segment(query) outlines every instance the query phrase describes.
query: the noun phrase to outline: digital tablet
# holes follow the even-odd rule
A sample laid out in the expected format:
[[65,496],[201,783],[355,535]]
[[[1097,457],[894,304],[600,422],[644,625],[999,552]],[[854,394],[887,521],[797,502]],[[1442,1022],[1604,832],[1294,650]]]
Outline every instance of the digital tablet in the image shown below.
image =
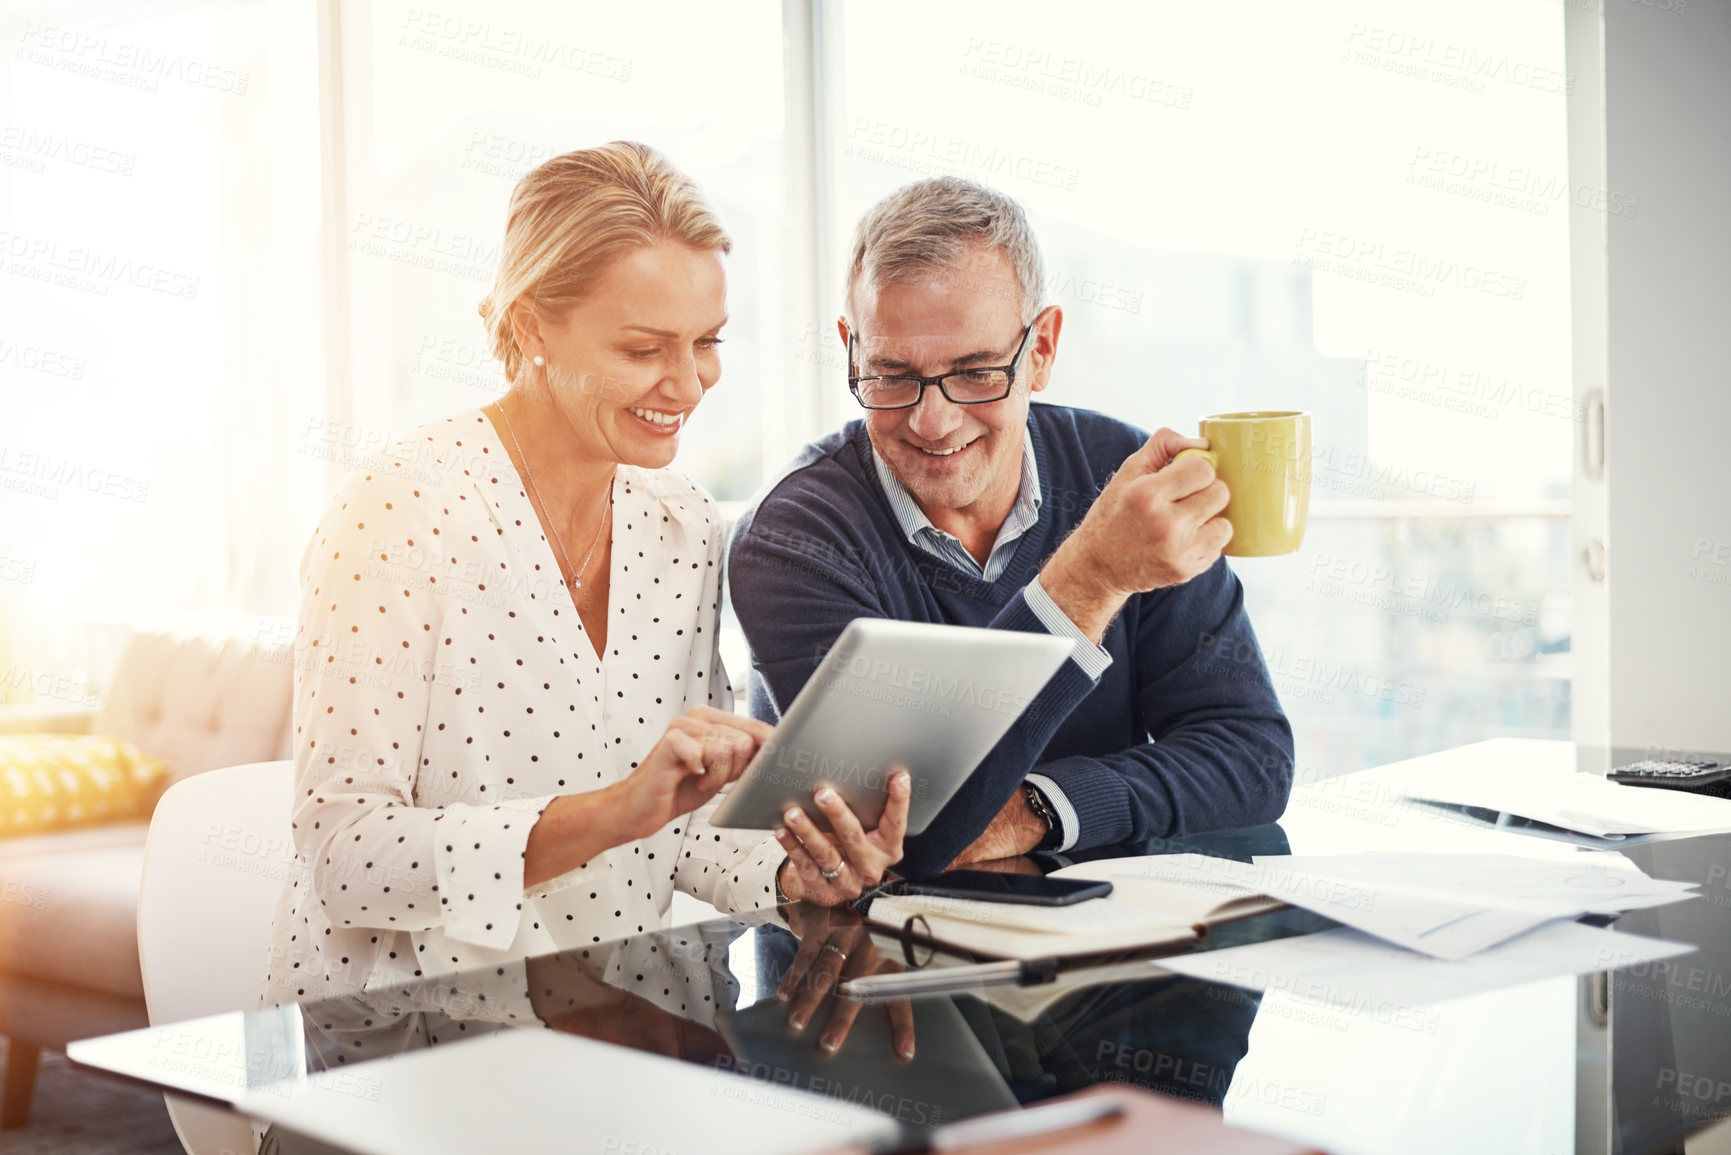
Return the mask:
[[821,829],[829,824],[811,801],[814,787],[825,782],[838,791],[868,831],[876,825],[887,799],[887,775],[896,764],[908,768],[912,786],[908,832],[916,835],[928,825],[1072,653],[1074,642],[1046,634],[861,618],[848,625],[784,715],[774,734],[730,788],[711,820],[718,827],[771,829],[780,824],[787,806],[797,803]]

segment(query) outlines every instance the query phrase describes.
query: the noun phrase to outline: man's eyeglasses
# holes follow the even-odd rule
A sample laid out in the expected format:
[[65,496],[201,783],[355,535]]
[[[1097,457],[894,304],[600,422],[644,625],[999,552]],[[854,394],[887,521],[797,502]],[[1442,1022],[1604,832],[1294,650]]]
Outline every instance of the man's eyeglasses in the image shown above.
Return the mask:
[[926,386],[937,386],[946,399],[958,405],[983,404],[1001,400],[1009,395],[1028,347],[1033,322],[1025,328],[1012,362],[1004,366],[963,369],[928,377],[913,375],[888,375],[860,376],[857,372],[857,336],[849,330],[849,387],[858,402],[867,409],[892,410],[916,406],[921,400]]

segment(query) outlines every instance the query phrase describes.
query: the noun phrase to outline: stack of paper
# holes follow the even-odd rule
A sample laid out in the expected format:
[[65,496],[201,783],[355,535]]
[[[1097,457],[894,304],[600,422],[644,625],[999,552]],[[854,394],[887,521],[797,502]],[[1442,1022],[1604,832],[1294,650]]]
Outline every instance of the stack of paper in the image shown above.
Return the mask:
[[1192,854],[1109,860],[1079,864],[1058,872],[1062,876],[1110,879],[1115,885],[1114,897],[1134,903],[1144,889],[1176,883],[1252,890],[1334,919],[1376,937],[1438,958],[1458,960],[1551,921],[1666,904],[1694,897],[1694,885],[1651,879],[1621,855],[1583,852],[1566,859],[1540,859],[1498,854],[1380,853],[1331,856],[1261,856],[1250,864]]
[[1596,774],[1577,772],[1568,744],[1498,739],[1401,762],[1374,772],[1387,777],[1399,792],[1410,799],[1516,816],[1599,839],[1613,840],[1653,833],[1691,833],[1731,830],[1731,800],[1682,791],[1621,785]]
[[1393,946],[1362,932],[1346,928],[1157,960],[1160,968],[1199,979],[1280,994],[1335,1010],[1388,1012],[1389,1007],[1416,1007],[1557,976],[1630,967],[1692,952],[1697,948],[1570,922],[1552,922],[1463,960],[1444,961]]

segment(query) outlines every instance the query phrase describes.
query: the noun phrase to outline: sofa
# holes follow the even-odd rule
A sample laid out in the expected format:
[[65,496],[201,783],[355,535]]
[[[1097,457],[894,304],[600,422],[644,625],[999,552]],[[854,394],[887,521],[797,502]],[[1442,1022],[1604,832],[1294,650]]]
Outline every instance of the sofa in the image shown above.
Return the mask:
[[[0,1035],[8,1039],[0,1129],[24,1126],[42,1048],[61,1050],[74,1039],[147,1026],[136,938],[136,914],[148,820],[137,820],[0,839]],[[51,702],[0,707],[0,733],[86,733],[118,736],[167,763],[172,781],[220,767],[290,758],[293,624],[278,618],[141,630],[132,636],[98,706],[85,710]]]

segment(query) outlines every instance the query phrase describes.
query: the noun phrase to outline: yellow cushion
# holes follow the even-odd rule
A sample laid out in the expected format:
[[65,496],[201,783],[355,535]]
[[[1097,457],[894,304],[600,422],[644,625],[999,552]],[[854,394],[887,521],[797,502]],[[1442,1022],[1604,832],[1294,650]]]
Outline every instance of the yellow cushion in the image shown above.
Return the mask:
[[0,837],[147,818],[168,782],[169,770],[165,762],[145,755],[129,742],[108,736],[34,734],[26,735],[0,735]]

